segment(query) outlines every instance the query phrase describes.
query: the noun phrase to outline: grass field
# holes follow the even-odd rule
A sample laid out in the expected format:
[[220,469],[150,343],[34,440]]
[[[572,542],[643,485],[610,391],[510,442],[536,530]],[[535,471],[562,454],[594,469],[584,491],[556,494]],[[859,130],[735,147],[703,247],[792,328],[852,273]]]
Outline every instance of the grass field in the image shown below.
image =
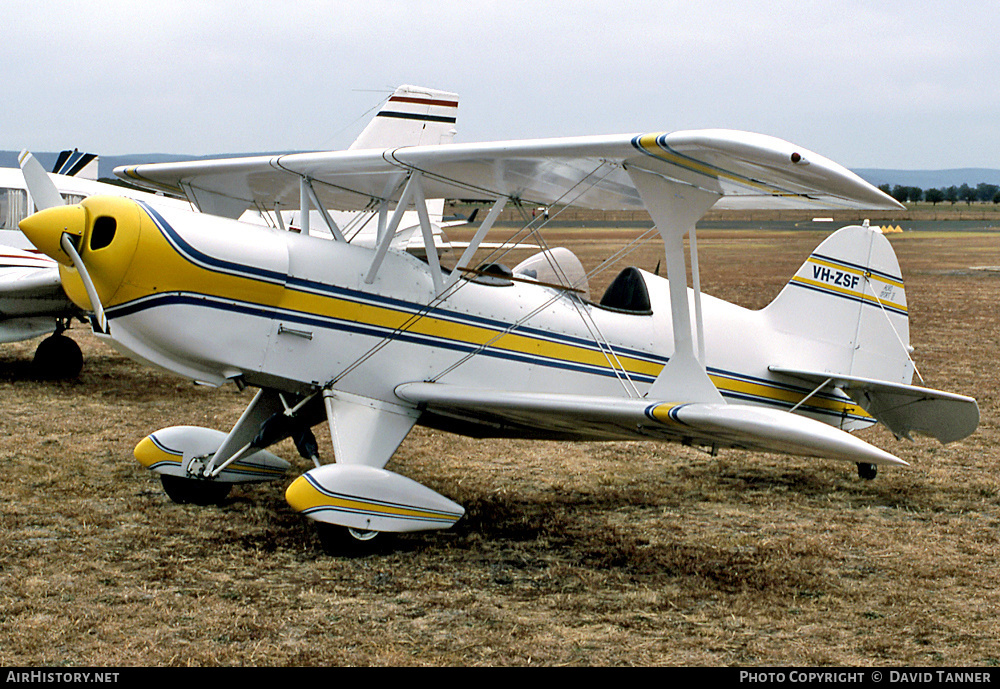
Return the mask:
[[[236,488],[224,507],[175,506],[130,455],[135,443],[154,429],[179,423],[228,429],[248,402],[251,391],[205,389],[131,362],[79,329],[72,331],[86,353],[85,371],[73,382],[38,382],[29,375],[32,342],[0,348],[0,665],[29,665],[923,665],[986,666],[1000,664],[1000,572],[997,567],[1000,523],[1000,311],[1000,274],[969,268],[1000,263],[1000,234],[903,233],[892,237],[907,284],[914,356],[927,385],[978,397],[983,418],[978,433],[954,445],[898,442],[876,427],[862,435],[913,464],[909,469],[884,468],[875,482],[860,481],[853,465],[729,450],[716,457],[664,444],[478,441],[415,428],[389,466],[464,504],[468,515],[448,531],[399,538],[391,551],[353,559],[325,555],[312,528],[285,504],[282,484]],[[755,309],[767,304],[826,233],[714,231],[698,234],[704,291]],[[569,246],[591,267],[613,253],[635,231],[553,230],[548,243]],[[611,267],[596,280],[595,293],[626,263],[652,270],[660,254],[654,241]],[[301,472],[308,468],[287,441],[275,449]],[[324,455],[332,454],[326,429],[316,428]]]

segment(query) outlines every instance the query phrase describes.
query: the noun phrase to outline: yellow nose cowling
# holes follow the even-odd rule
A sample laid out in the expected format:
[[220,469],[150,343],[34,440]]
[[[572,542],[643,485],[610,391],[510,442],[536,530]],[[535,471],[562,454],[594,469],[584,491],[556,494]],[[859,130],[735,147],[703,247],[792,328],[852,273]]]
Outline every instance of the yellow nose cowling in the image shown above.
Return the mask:
[[38,249],[60,263],[60,277],[64,290],[71,301],[85,311],[95,310],[81,276],[69,255],[62,249],[61,240],[64,234],[70,235],[102,305],[106,307],[110,305],[130,266],[137,247],[144,216],[138,204],[129,198],[110,196],[94,196],[83,200],[80,205],[52,207],[28,217],[20,223],[21,229]]
[[78,238],[83,236],[87,223],[87,212],[81,205],[52,207],[38,212],[26,218],[19,223],[20,229],[40,251],[63,265],[72,266],[72,261],[62,248],[60,243],[63,233]]

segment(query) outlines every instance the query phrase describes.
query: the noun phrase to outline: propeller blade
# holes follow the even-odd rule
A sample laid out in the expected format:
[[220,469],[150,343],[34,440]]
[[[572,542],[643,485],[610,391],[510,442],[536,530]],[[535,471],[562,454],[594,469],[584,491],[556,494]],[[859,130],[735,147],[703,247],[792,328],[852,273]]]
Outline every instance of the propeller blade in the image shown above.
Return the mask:
[[22,151],[18,158],[21,169],[30,195],[36,207],[40,210],[64,205],[64,201],[48,174],[34,156],[29,151]]

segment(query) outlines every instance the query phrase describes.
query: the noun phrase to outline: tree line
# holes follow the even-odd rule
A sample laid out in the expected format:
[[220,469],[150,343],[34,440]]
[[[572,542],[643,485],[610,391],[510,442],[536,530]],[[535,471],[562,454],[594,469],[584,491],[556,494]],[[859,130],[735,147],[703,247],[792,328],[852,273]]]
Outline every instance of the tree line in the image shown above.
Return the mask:
[[980,183],[975,187],[964,183],[959,186],[953,185],[949,187],[924,189],[912,186],[881,184],[878,188],[888,194],[901,203],[925,201],[934,205],[947,201],[953,205],[961,200],[968,204],[975,202],[1000,204],[1000,186],[994,184]]

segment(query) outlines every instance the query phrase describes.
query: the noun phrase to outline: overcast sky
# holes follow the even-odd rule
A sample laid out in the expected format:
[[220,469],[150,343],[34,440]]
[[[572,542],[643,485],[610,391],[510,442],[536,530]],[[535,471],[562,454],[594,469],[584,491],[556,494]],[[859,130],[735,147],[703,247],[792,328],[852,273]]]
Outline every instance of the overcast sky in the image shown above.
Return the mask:
[[663,131],[712,127],[741,129],[779,136],[850,167],[921,169],[1000,166],[1000,2],[862,0],[686,0],[570,2],[365,0],[327,2],[179,1],[153,3],[118,0],[83,2],[7,0],[0,11],[6,29],[0,47],[4,92],[0,108],[0,149],[58,150],[73,146],[101,154],[154,153],[203,154],[343,148],[350,144],[381,99],[400,83],[416,84],[460,93],[458,141]]

